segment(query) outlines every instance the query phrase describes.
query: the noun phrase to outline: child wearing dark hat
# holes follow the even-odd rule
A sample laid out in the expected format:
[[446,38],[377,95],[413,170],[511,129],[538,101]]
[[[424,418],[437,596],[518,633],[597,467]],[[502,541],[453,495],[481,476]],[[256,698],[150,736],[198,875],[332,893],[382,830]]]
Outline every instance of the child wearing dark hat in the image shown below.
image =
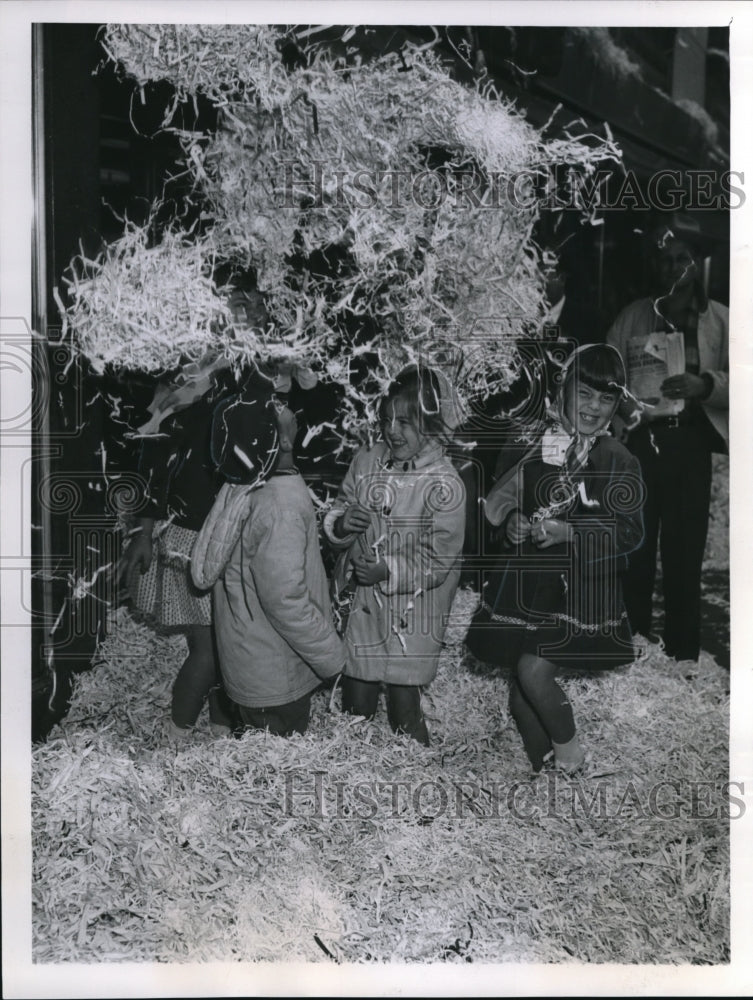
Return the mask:
[[341,673],[346,653],[333,625],[327,577],[321,557],[316,516],[308,488],[295,465],[294,447],[298,433],[297,418],[282,396],[275,393],[273,381],[258,374],[249,379],[241,393],[218,408],[213,423],[213,454],[226,481],[197,539],[192,556],[192,577],[199,587],[211,587],[220,667],[227,692],[237,706],[243,726],[286,736],[307,730],[312,694],[321,683]]

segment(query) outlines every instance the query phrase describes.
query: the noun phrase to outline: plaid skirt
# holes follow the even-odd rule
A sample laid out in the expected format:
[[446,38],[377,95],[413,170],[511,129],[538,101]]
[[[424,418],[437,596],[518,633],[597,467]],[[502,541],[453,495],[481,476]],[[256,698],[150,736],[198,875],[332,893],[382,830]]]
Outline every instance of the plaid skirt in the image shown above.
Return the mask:
[[133,608],[151,624],[167,628],[178,628],[193,625],[211,625],[211,591],[203,591],[196,588],[191,578],[189,558],[198,532],[163,521],[156,524],[153,533],[153,556],[149,569],[142,575],[136,566],[129,579],[128,586]]

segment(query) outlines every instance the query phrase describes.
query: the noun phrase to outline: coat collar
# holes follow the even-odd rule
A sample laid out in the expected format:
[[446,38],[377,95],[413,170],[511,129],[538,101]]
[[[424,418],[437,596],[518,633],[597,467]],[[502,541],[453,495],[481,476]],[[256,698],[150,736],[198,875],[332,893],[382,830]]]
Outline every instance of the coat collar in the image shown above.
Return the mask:
[[431,442],[427,448],[412,459],[406,462],[394,462],[389,456],[389,451],[384,444],[385,449],[384,468],[393,471],[418,471],[436,463],[443,457],[444,450],[441,444],[437,442]]

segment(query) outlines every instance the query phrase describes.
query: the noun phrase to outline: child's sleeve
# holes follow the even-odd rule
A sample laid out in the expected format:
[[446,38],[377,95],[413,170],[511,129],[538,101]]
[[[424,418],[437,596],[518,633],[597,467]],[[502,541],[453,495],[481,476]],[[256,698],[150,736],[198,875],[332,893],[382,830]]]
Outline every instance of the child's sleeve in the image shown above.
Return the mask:
[[503,526],[510,516],[516,511],[522,510],[523,485],[523,463],[519,462],[501,476],[492,487],[487,496],[484,503],[484,513],[488,522],[496,527]]
[[342,516],[349,505],[356,502],[357,467],[360,463],[362,452],[359,452],[354,458],[349,467],[342,482],[336,499],[333,506],[324,516],[322,525],[325,536],[330,544],[334,547],[343,549],[349,547],[358,536],[354,534],[349,534],[341,537],[335,533],[335,522]]
[[427,522],[403,529],[399,550],[390,552],[383,557],[389,571],[389,578],[379,583],[379,587],[384,594],[415,593],[420,589],[429,590],[439,586],[457,563],[463,549],[465,526],[465,488],[459,476],[454,473],[436,480],[434,487],[428,490],[425,505],[431,512]]
[[139,516],[153,518],[157,520],[167,517],[167,501],[171,477],[179,458],[175,433],[171,430],[158,436],[144,438],[138,456],[138,471],[145,481],[146,505],[139,511]]
[[603,492],[603,513],[576,516],[570,521],[579,555],[584,564],[596,565],[621,557],[625,557],[641,545],[644,535],[642,510],[645,493],[638,460],[624,449],[622,453],[612,457],[609,481]]
[[333,677],[342,671],[346,659],[344,647],[335,630],[328,606],[321,610],[312,596],[306,577],[307,532],[305,523],[299,513],[278,508],[274,513],[252,518],[250,538],[243,540],[249,552],[248,562],[260,604],[271,625],[301,658],[322,678]]

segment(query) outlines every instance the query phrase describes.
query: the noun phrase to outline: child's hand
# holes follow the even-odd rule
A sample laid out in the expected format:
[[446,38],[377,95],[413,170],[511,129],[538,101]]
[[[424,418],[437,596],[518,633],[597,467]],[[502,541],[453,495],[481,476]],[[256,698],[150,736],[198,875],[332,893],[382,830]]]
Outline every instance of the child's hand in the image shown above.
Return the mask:
[[531,531],[531,521],[521,512],[517,511],[511,515],[507,523],[506,530],[507,537],[512,543],[517,544],[521,542],[528,536]]
[[547,548],[551,546],[568,542],[572,540],[572,526],[566,522],[558,520],[548,519],[536,523],[531,529],[531,539],[541,549]]
[[142,519],[140,523],[141,531],[132,538],[127,548],[120,566],[119,575],[119,582],[127,581],[137,567],[140,571],[140,575],[146,573],[150,567],[153,555],[152,529],[153,521],[149,519]]
[[376,561],[360,555],[353,559],[353,563],[356,580],[360,585],[367,586],[375,584],[389,578],[389,570],[386,564],[383,560]]
[[367,530],[371,522],[371,515],[367,509],[357,503],[349,506],[337,521],[338,531],[341,535],[353,534],[360,534]]

